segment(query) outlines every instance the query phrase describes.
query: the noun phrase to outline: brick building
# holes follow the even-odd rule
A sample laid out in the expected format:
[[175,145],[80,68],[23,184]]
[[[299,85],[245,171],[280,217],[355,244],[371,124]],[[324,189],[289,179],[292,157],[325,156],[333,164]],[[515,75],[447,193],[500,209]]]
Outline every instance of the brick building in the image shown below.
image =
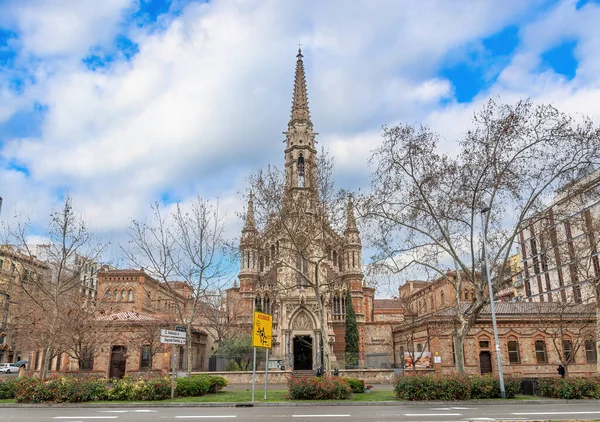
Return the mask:
[[[246,220],[240,243],[241,267],[239,274],[239,286],[229,289],[228,294],[244,311],[242,315],[237,315],[237,323],[249,325],[252,311],[257,308],[273,315],[273,333],[271,358],[294,370],[313,370],[321,365],[322,353],[328,353],[332,362],[344,360],[345,343],[346,295],[350,293],[357,318],[360,339],[359,356],[360,365],[369,365],[369,358],[378,365],[392,365],[393,349],[391,338],[392,325],[401,320],[402,310],[399,301],[379,301],[374,298],[375,290],[364,283],[362,268],[362,246],[351,203],[347,208],[346,221],[343,233],[336,232],[329,224],[326,215],[322,215],[317,203],[317,157],[315,134],[309,112],[303,58],[299,50],[297,57],[292,110],[285,141],[285,188],[283,208],[289,198],[308,198],[303,219],[298,219],[297,224],[311,225],[312,219],[321,218],[325,227],[308,252],[295,250],[299,247],[283,227],[281,213],[260,233],[255,222],[253,198],[249,199]],[[297,273],[312,274],[314,259],[306,256],[319,257],[319,294],[323,299],[326,315],[324,325],[317,314],[319,307],[315,288],[309,288]],[[322,332],[328,344],[321,344]],[[309,280],[316,283],[315,276],[309,275]],[[287,209],[290,214],[296,211]]]
[[[595,314],[594,305],[553,303],[505,302],[495,301],[503,372],[528,376],[556,375],[556,369],[559,362],[567,360],[570,374],[588,374],[596,372]],[[432,282],[409,282],[398,289],[406,308],[404,321],[395,327],[393,333],[394,350],[398,360],[403,359],[405,367],[410,367],[413,360],[418,363],[417,369],[435,369],[436,373],[451,373],[456,371],[452,331],[455,312],[468,313],[472,297],[468,287],[461,294],[461,301],[457,304],[454,288],[443,276]],[[468,373],[479,373],[496,372],[496,352],[489,304],[482,311],[468,335],[464,344],[465,367]]]

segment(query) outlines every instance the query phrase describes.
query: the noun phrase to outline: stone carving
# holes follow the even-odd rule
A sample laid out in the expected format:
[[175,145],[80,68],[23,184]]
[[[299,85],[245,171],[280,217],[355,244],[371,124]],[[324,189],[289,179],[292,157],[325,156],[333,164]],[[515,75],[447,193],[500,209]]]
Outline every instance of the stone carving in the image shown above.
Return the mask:
[[303,312],[298,315],[295,319],[292,328],[295,330],[308,330],[312,329],[312,324],[308,316]]
[[318,306],[317,304],[313,304],[311,308],[311,309],[313,313],[317,313],[318,311]]

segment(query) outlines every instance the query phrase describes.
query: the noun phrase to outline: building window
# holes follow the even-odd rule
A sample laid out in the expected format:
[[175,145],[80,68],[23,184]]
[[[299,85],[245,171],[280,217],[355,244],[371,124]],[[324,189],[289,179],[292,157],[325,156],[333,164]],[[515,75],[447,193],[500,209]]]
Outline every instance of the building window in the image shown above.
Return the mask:
[[509,340],[507,344],[508,347],[508,351],[509,363],[514,364],[519,364],[520,362],[519,345],[517,340]]
[[575,361],[575,357],[573,349],[573,345],[571,340],[563,340],[563,352],[564,360],[568,363],[574,363]]
[[589,339],[585,341],[585,347],[586,359],[587,363],[591,363],[595,364],[597,361],[597,356],[596,345],[594,341],[590,339]]
[[152,359],[151,346],[149,345],[144,345],[141,350],[140,369],[151,369],[152,367]]
[[122,290],[121,293],[120,298],[121,296],[121,301],[125,301],[126,297],[126,293],[125,290]]
[[84,348],[82,351],[80,358],[80,369],[83,370],[93,370],[94,360],[94,350],[89,348]]
[[417,343],[417,353],[421,353],[423,351],[422,346],[423,345],[419,343],[418,345]]
[[114,296],[114,301],[118,301],[118,292],[116,289],[114,292],[113,298]]
[[105,298],[110,301],[112,297],[112,292],[109,290],[107,290],[105,294]]
[[334,249],[332,256],[333,254],[333,266],[336,267],[337,267],[338,264],[337,253]]
[[38,370],[39,368],[39,361],[40,353],[38,352],[37,351],[35,355],[34,366],[34,370]]
[[445,300],[444,293],[442,290],[440,293],[440,300],[441,306],[444,306],[445,304]]
[[539,363],[547,363],[546,348],[545,341],[543,340],[535,340],[535,346],[536,362]]
[[479,348],[482,349],[489,349],[490,345],[490,344],[489,340],[483,340],[479,341]]
[[130,289],[128,292],[128,301],[133,301],[133,291]]
[[59,371],[61,367],[62,352],[56,357],[56,363],[55,367],[56,371]]

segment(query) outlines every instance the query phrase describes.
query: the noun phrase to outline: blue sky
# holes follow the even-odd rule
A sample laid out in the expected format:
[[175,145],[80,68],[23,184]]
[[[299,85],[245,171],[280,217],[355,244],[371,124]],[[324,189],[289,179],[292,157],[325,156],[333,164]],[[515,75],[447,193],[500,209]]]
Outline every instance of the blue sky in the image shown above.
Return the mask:
[[67,191],[96,232],[121,239],[130,219],[147,216],[151,201],[185,202],[196,195],[219,199],[230,215],[232,236],[240,229],[235,212],[241,210],[247,175],[271,163],[282,165],[283,137],[289,116],[297,42],[303,43],[311,111],[320,144],[331,150],[336,160],[338,185],[352,190],[367,186],[370,172],[366,158],[379,142],[381,125],[424,122],[443,134],[443,149],[451,153],[474,113],[490,95],[503,103],[525,98],[552,103],[564,111],[600,118],[600,1],[489,0],[355,1],[350,9],[344,0],[269,0],[222,1],[176,0],[0,0],[0,194],[4,199],[3,215],[27,213],[40,228]]

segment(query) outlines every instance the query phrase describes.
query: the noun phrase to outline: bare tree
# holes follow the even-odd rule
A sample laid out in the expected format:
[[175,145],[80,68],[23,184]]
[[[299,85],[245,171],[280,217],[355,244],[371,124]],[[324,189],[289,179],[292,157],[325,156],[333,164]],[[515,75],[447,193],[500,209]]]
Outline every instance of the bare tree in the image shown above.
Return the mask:
[[[289,187],[285,173],[272,166],[250,177],[250,184],[253,197],[251,203],[254,208],[258,230],[253,235],[241,240],[245,247],[257,251],[263,265],[262,259],[270,260],[271,269],[284,268],[291,277],[285,279],[278,275],[273,276],[270,280],[276,280],[275,295],[283,296],[304,288],[314,294],[320,326],[320,343],[322,348],[323,362],[320,362],[326,372],[330,371],[330,355],[327,311],[334,283],[342,283],[341,265],[337,269],[331,258],[332,250],[343,251],[343,237],[336,233],[341,229],[344,213],[344,193],[335,189],[333,178],[333,161],[326,150],[321,150],[317,163],[312,163],[311,171],[306,174],[307,181],[304,187]],[[343,258],[340,252],[339,261]],[[277,247],[272,246],[276,241]]]
[[[526,100],[513,105],[498,105],[490,100],[474,118],[473,126],[459,143],[456,155],[438,152],[438,136],[425,127],[417,128],[405,125],[383,129],[383,143],[373,154],[371,162],[375,167],[371,194],[363,198],[362,211],[371,221],[371,242],[379,251],[373,262],[383,271],[398,273],[411,269],[444,277],[454,286],[458,307],[464,282],[475,285],[474,296],[466,312],[456,312],[454,342],[458,372],[464,372],[463,342],[488,299],[486,281],[479,276],[481,235],[487,238],[492,280],[504,280],[504,274],[495,274],[496,268],[504,272],[518,233],[524,221],[544,208],[557,187],[575,178],[577,173],[586,166],[600,161],[600,130],[584,117],[579,123],[548,105],[535,106]],[[448,278],[445,271],[451,266],[456,271],[456,277]],[[486,210],[482,228],[479,224],[482,210]]]
[[[70,320],[64,316],[76,311],[82,302],[73,298],[79,293],[81,270],[85,266],[85,262],[97,261],[105,246],[96,241],[83,220],[74,210],[71,198],[67,197],[61,210],[53,212],[46,236],[50,243],[34,249],[26,240],[30,232],[30,222],[16,217],[13,225],[8,226],[7,231],[9,238],[7,242],[16,245],[21,252],[32,260],[38,259],[44,261],[48,271],[30,273],[23,267],[19,286],[22,299],[21,306],[21,314],[18,319],[16,331],[22,333],[16,339],[43,352],[41,375],[42,379],[46,377],[50,360],[59,353],[68,349],[68,344],[65,340],[64,334],[66,329],[64,322]],[[77,256],[81,262],[77,266],[75,261]],[[24,309],[30,310],[27,314],[22,313]]]
[[585,348],[585,342],[593,338],[595,323],[594,305],[590,304],[583,304],[571,302],[556,302],[550,303],[538,304],[538,313],[536,316],[539,320],[538,330],[546,334],[550,340],[551,344],[559,359],[560,364],[564,367],[567,375],[568,375],[569,364],[574,363],[578,351],[583,347]]
[[143,268],[152,276],[164,284],[173,297],[179,323],[186,327],[187,371],[189,376],[192,370],[192,329],[195,323],[199,323],[200,310],[207,291],[213,286],[222,284],[232,273],[232,262],[229,248],[224,237],[225,222],[224,215],[220,210],[218,204],[212,205],[208,200],[198,197],[191,202],[187,210],[179,203],[171,213],[162,210],[158,203],[152,205],[153,217],[149,222],[133,220],[129,230],[129,246],[121,248],[132,264]]
[[199,309],[199,315],[201,316],[204,326],[217,344],[217,349],[221,348],[223,341],[235,338],[244,331],[235,323],[245,310],[241,301],[238,297],[228,296],[226,292],[223,288],[216,288],[206,292]]

